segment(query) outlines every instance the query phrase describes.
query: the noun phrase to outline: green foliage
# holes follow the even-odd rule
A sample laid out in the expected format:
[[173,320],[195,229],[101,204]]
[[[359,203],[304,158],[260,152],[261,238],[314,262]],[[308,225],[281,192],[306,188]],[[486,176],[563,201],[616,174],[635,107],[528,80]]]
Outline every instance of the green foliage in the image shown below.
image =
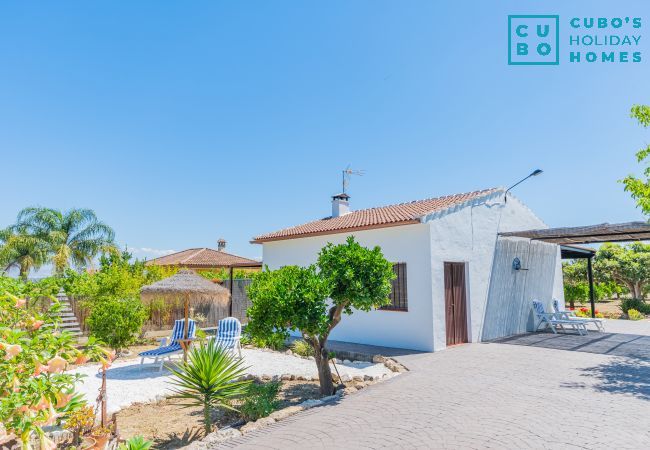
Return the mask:
[[[638,207],[642,209],[643,213],[647,215],[650,214],[650,167],[646,166],[643,173],[643,178],[639,178],[633,175],[629,175],[620,181],[624,184],[625,191],[629,192],[636,201]],[[637,119],[639,124],[646,128],[650,125],[650,106],[642,105],[634,105],[631,110],[631,117]],[[650,153],[650,144],[636,152],[637,161],[641,163],[645,162]]]
[[135,436],[123,443],[120,443],[118,447],[119,450],[148,450],[154,443],[145,439],[141,436]]
[[121,299],[107,298],[94,302],[90,313],[86,322],[89,328],[91,335],[104,342],[117,352],[135,341],[141,331],[146,315],[146,310],[139,298],[135,297]]
[[[589,288],[587,270],[587,263],[586,259],[580,259],[570,262],[562,262],[563,273],[565,300],[572,304],[576,302],[583,304],[589,300]],[[601,272],[605,270],[604,265],[596,264],[594,268],[595,274],[594,292],[596,300],[603,300],[624,292],[625,288],[606,274]]]
[[309,356],[314,356],[314,350],[312,346],[304,340],[298,339],[292,342],[291,347],[292,351],[296,354],[304,357]]
[[365,311],[388,305],[391,288],[391,282],[395,277],[392,267],[392,263],[386,260],[381,251],[380,247],[376,246],[371,250],[363,247],[355,241],[353,237],[349,237],[344,245],[327,244],[320,252],[318,262],[321,276],[330,282],[332,287],[331,297],[335,305],[343,309],[346,314],[352,314],[352,308]]
[[641,320],[645,318],[645,315],[635,309],[629,309],[627,313],[629,320]]
[[[210,271],[199,271],[198,274],[210,280],[219,280],[221,281],[228,280],[230,277],[229,269],[223,268],[218,270]],[[242,269],[233,269],[233,279],[245,279],[250,278],[255,271],[248,270]]]
[[50,208],[30,207],[19,212],[16,223],[10,228],[16,233],[23,236],[29,236],[38,241],[47,248],[48,260],[52,262],[56,273],[61,275],[71,263],[79,268],[87,267],[95,256],[101,252],[114,247],[114,233],[112,229],[97,218],[93,210],[85,209],[74,209],[64,212]]
[[643,299],[633,298],[626,298],[621,301],[620,307],[624,314],[628,314],[629,310],[633,309],[644,314],[650,314],[650,303],[646,303]]
[[[25,299],[6,292],[0,292],[0,420],[6,432],[17,436],[23,444],[23,448],[29,448],[29,439],[33,433],[37,433],[43,444],[52,444],[44,435],[42,427],[56,423],[59,419],[64,419],[83,405],[82,398],[73,391],[80,376],[64,373],[69,363],[85,361],[89,358],[98,358],[106,354],[91,340],[83,350],[76,348],[73,335],[59,329],[61,320],[59,316],[61,305],[52,297],[50,309],[43,313],[28,305]],[[34,290],[33,295],[44,295]]]
[[329,322],[327,314],[327,305],[326,300],[331,292],[330,283],[319,275],[313,265],[305,268],[294,266],[286,266],[274,271],[266,270],[255,275],[251,284],[248,288],[248,295],[252,302],[252,306],[248,309],[247,314],[250,319],[246,329],[254,338],[267,339],[274,334],[282,334],[286,339],[289,330],[299,330],[304,333],[315,335],[326,332]]
[[565,282],[564,286],[564,290],[565,300],[571,304],[578,303],[582,304],[589,300],[589,288],[588,283],[584,283],[570,284]]
[[243,395],[251,381],[239,379],[245,374],[246,369],[243,365],[243,360],[237,358],[223,347],[209,344],[202,344],[192,349],[188,354],[188,361],[182,364],[176,369],[172,369],[173,376],[171,382],[174,387],[175,397],[185,400],[184,406],[203,406],[205,433],[210,433],[212,428],[211,409],[219,407],[234,410],[230,403],[233,398]]
[[26,280],[30,271],[34,269],[38,269],[48,261],[48,257],[49,247],[46,241],[34,236],[24,233],[19,233],[10,227],[4,230],[0,230],[0,271],[6,271],[14,267],[18,268],[20,278]]
[[242,403],[239,409],[243,418],[247,421],[254,421],[267,416],[278,409],[280,403],[277,397],[280,391],[281,383],[277,381],[260,384],[254,383],[250,384],[246,393],[243,397]]
[[625,286],[634,298],[642,298],[644,289],[650,280],[650,244],[646,244],[641,242],[635,242],[625,246],[609,243],[603,244],[599,249],[594,259],[594,269],[598,279],[604,282],[613,282]]
[[352,314],[354,309],[366,311],[388,304],[391,287],[391,280],[395,277],[391,263],[384,258],[379,247],[368,249],[358,244],[353,237],[349,237],[345,244],[336,245],[328,244],[319,254],[317,265],[308,267],[286,266],[274,271],[266,270],[254,276],[252,284],[247,288],[252,304],[247,313],[250,320],[247,329],[254,338],[266,339],[275,334],[287,337],[290,330],[300,331],[303,337],[314,349],[316,364],[319,370],[320,387],[322,395],[330,395],[334,391],[325,345],[331,330],[340,322],[342,314]]
[[173,270],[162,268],[158,266],[146,266],[144,261],[137,260],[131,261],[132,255],[126,251],[120,252],[111,251],[101,255],[99,270],[93,273],[84,272],[80,273],[70,270],[65,270],[63,285],[67,294],[92,300],[99,299],[114,299],[139,296],[140,288],[173,274]]
[[281,350],[285,348],[286,336],[280,333],[274,333],[263,337],[256,337],[258,336],[252,338],[252,343],[255,347],[262,348],[268,348],[277,351]]
[[77,445],[80,443],[80,436],[84,435],[90,432],[95,422],[95,417],[94,408],[90,405],[86,405],[71,413],[68,417],[63,428],[72,432],[74,436],[74,444]]

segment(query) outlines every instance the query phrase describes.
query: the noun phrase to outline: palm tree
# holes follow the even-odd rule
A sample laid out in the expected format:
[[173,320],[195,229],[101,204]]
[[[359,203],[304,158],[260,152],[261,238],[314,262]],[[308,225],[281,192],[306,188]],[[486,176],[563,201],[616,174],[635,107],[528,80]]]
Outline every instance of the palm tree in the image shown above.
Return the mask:
[[55,209],[36,207],[30,207],[22,210],[18,215],[17,224],[12,228],[19,233],[31,235],[48,243],[55,273],[60,274],[72,263],[76,267],[84,267],[89,265],[94,257],[101,252],[113,247],[114,233],[112,229],[98,219],[93,211],[89,209],[72,209],[64,213]]
[[0,266],[6,271],[14,267],[18,267],[20,279],[26,280],[29,273],[32,269],[37,269],[47,262],[48,258],[49,247],[48,243],[37,237],[27,234],[14,232],[11,228],[0,230]]

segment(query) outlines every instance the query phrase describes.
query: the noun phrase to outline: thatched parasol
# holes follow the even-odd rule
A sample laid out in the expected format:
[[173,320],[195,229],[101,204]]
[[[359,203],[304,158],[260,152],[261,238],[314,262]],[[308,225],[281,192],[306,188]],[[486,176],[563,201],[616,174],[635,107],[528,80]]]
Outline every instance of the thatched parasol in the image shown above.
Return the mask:
[[227,305],[230,299],[230,294],[228,290],[221,286],[210,281],[190,270],[185,269],[179,271],[174,275],[141,288],[141,299],[144,301],[161,298],[170,297],[176,299],[180,298],[184,299],[184,317],[185,321],[184,332],[184,342],[181,343],[184,350],[184,358],[186,359],[187,344],[189,343],[188,337],[189,305],[190,299]]

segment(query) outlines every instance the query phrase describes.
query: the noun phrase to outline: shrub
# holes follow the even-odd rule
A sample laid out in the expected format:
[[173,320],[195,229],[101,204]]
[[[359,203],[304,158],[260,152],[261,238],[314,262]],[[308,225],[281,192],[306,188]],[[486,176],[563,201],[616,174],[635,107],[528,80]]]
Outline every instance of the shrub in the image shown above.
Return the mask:
[[118,450],[148,450],[154,443],[145,439],[141,436],[136,436],[131,438],[125,442],[119,445]]
[[259,348],[269,348],[277,351],[282,350],[285,346],[285,336],[281,334],[271,334],[263,337],[253,337],[252,340],[253,345]]
[[282,384],[278,381],[274,381],[262,384],[251,384],[243,398],[243,402],[239,409],[244,419],[248,421],[254,421],[267,416],[278,409],[280,403],[277,398]]
[[312,346],[304,340],[298,339],[291,344],[291,348],[293,352],[298,355],[306,357],[307,356],[314,356],[314,351]]
[[175,387],[173,397],[185,400],[184,406],[203,406],[205,434],[210,433],[212,428],[211,408],[220,407],[235,410],[229,403],[233,398],[241,396],[251,382],[250,380],[239,380],[245,373],[246,368],[243,367],[243,360],[237,358],[221,346],[207,344],[202,344],[198,347],[194,347],[188,354],[188,361],[180,364],[179,369],[172,369],[173,376],[171,382]]
[[631,320],[640,320],[644,319],[645,316],[642,313],[635,309],[629,309],[627,312],[628,318]]
[[646,303],[643,299],[633,298],[626,298],[621,301],[620,307],[624,314],[628,314],[629,309],[634,309],[639,312],[646,314],[650,314],[650,304]]
[[29,448],[30,437],[35,433],[40,437],[43,446],[53,446],[52,442],[44,436],[42,427],[55,424],[59,419],[65,419],[74,411],[83,406],[82,397],[74,392],[75,385],[81,376],[64,373],[70,363],[80,363],[104,354],[91,339],[83,351],[75,347],[74,337],[70,333],[59,330],[61,305],[53,297],[51,307],[43,314],[27,306],[26,300],[10,294],[0,292],[0,421],[3,437],[15,437],[21,441],[23,448]]
[[70,430],[73,434],[74,445],[79,445],[81,436],[90,432],[95,422],[95,414],[92,406],[88,405],[81,408],[73,412],[68,418],[64,425],[64,429]]
[[125,299],[102,299],[91,303],[91,312],[87,319],[87,324],[90,330],[91,334],[111,347],[117,352],[135,341],[142,328],[146,315],[145,308],[138,298],[132,297]]

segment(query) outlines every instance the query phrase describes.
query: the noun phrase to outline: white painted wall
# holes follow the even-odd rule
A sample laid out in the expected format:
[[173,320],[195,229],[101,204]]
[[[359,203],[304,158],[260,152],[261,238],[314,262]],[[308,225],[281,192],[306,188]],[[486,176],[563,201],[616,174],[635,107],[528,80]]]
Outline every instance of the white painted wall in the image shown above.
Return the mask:
[[344,316],[341,322],[332,332],[330,339],[359,343],[429,351],[433,350],[432,324],[433,318],[431,296],[431,274],[429,269],[430,251],[429,224],[415,224],[403,226],[360,231],[355,233],[346,233],[263,243],[263,262],[271,269],[276,269],[286,265],[295,265],[304,266],[315,263],[319,250],[329,242],[336,244],[343,243],[349,235],[353,235],[361,245],[368,247],[379,245],[385,257],[392,262],[405,262],[407,269],[408,312],[387,311],[381,310],[368,312],[356,311],[350,316]]
[[[316,261],[319,250],[329,242],[342,244],[351,233],[364,246],[380,246],[387,259],[394,262],[406,262],[407,268],[408,312],[374,311],[367,313],[357,311],[351,316],[345,316],[331,335],[331,339],[368,344],[429,351],[446,348],[444,282],[444,262],[467,262],[467,302],[470,342],[479,342],[481,338],[498,232],[544,228],[548,227],[535,214],[512,195],[504,202],[502,190],[490,196],[446,212],[430,215],[419,224],[263,243],[263,261],[271,270],[287,265],[309,265]],[[550,278],[555,280],[553,287],[554,296],[561,295],[561,268],[555,267]],[[559,285],[556,276],[558,269],[560,274]]]
[[471,203],[453,212],[445,214],[434,214],[429,219],[431,230],[431,268],[432,274],[434,351],[444,349],[446,344],[444,281],[444,262],[465,262],[467,266],[467,289],[468,333],[470,342],[479,342],[481,335],[497,236],[497,232],[544,228],[548,227],[533,212],[515,198],[509,195],[508,201],[504,202],[503,192],[501,191],[490,196]]
[[[520,238],[500,238],[497,242],[495,257],[489,289],[484,325],[481,334],[481,340],[489,340],[534,330],[536,322],[532,308],[532,300],[537,299],[545,303],[546,309],[550,310],[555,283],[558,249],[557,245]],[[521,260],[521,270],[513,270],[512,263],[515,257]]]

